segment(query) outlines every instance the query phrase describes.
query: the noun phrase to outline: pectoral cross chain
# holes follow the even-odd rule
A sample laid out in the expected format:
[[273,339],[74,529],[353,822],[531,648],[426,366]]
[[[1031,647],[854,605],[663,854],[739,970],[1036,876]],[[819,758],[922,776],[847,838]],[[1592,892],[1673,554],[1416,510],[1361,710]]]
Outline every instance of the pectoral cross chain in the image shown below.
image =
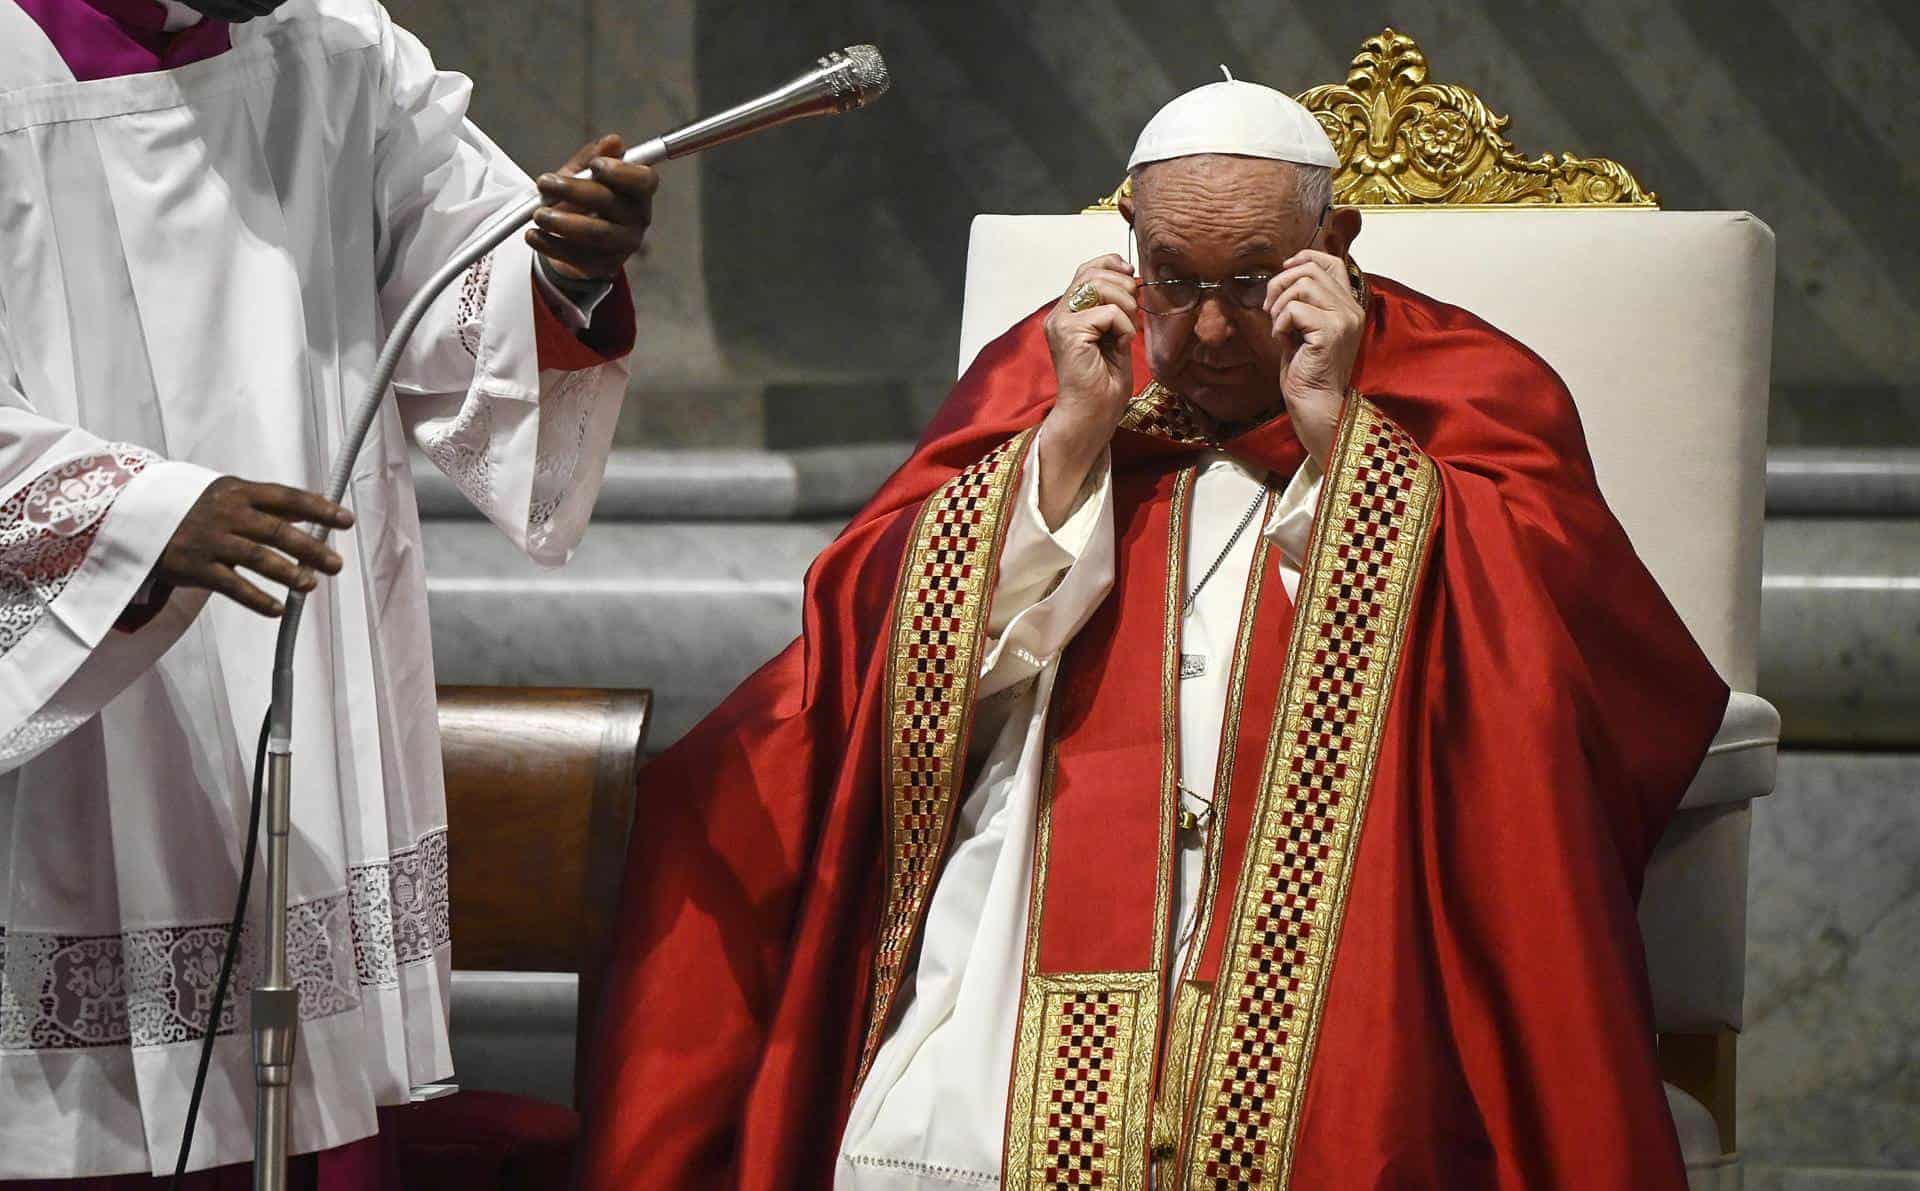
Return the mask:
[[[1182,609],[1182,619],[1191,616],[1197,596],[1207,583],[1218,571],[1239,539],[1243,535],[1269,492],[1263,482],[1230,538],[1213,562],[1188,594]],[[1202,676],[1207,672],[1208,659],[1203,653],[1181,653],[1180,678],[1184,680]]]

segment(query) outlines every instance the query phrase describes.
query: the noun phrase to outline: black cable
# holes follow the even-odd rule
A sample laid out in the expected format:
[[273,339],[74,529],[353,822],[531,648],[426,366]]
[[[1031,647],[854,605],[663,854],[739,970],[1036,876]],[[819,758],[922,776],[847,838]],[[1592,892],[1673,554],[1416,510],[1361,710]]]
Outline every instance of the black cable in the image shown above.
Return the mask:
[[257,839],[263,803],[262,797],[268,739],[269,719],[263,716],[256,751],[248,825],[242,853],[240,875],[234,911],[229,923],[225,947],[199,1055],[197,1070],[186,1114],[182,1139],[171,1186],[174,1191],[178,1191],[186,1169],[200,1106],[231,976],[237,957],[239,939],[245,919],[257,847]]

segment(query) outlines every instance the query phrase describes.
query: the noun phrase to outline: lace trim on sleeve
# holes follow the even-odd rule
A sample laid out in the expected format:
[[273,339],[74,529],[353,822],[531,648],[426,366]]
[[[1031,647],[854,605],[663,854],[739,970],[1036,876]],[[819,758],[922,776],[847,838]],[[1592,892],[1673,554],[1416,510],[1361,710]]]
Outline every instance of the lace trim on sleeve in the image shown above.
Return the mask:
[[471,357],[477,358],[482,339],[484,316],[490,284],[493,257],[490,252],[469,268],[463,276],[456,317],[456,325],[459,341]]
[[0,766],[9,766],[19,759],[35,753],[68,735],[91,718],[91,713],[84,714],[60,709],[44,709],[28,719],[11,733],[0,740]]
[[[585,453],[596,405],[597,370],[568,372],[550,383],[538,406],[539,432],[527,520],[528,537],[536,539],[550,528],[553,517],[571,489]],[[483,398],[468,400],[454,416],[421,422],[416,433],[420,448],[469,500],[484,511],[498,508],[492,451],[494,400]]]
[[140,448],[126,444],[112,444],[103,450],[74,458],[45,471],[0,506],[0,657],[13,649],[46,613],[80,568],[98,533],[99,524],[127,484],[158,457]]
[[[79,1049],[104,1046],[157,1046],[204,1037],[226,932],[224,921],[87,936],[0,930],[0,1053]],[[440,827],[382,861],[349,868],[347,892],[293,904],[289,913],[289,966],[300,993],[301,1019],[311,1021],[358,1009],[366,989],[396,985],[404,966],[431,961],[449,943],[447,833]],[[260,940],[250,924],[243,932],[231,990],[216,1031],[225,1034],[248,1028],[249,992],[265,966]]]
[[422,422],[417,435],[422,450],[471,502],[483,509],[491,509],[495,501],[490,448],[493,422],[491,400],[468,400],[453,417]]
[[596,403],[597,370],[566,372],[544,396],[539,408],[540,425],[538,453],[528,519],[530,536],[538,536],[548,531],[554,514],[571,490],[584,453]]

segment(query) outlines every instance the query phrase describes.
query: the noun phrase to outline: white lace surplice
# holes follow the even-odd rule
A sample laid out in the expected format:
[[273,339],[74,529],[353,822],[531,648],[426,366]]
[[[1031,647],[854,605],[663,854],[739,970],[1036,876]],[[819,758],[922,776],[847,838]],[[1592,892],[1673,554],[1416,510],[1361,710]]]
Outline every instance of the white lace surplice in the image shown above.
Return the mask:
[[[0,9],[0,435],[0,770],[0,943],[0,1179],[171,1169],[235,881],[256,735],[267,700],[274,625],[225,600],[179,592],[138,632],[114,628],[184,512],[218,473],[322,489],[389,319],[485,219],[532,190],[528,179],[465,119],[467,80],[435,70],[425,50],[369,0],[294,0],[271,17],[235,27],[229,53],[173,71],[77,83],[35,24],[11,3]],[[542,373],[535,348],[531,251],[515,236],[440,299],[417,333],[352,479],[355,530],[334,539],[346,566],[309,601],[296,664],[291,962],[302,992],[293,1123],[296,1152],[334,1146],[372,1133],[375,1105],[403,1102],[411,1085],[446,1076],[447,851],[420,533],[406,458],[411,436],[514,541],[540,562],[562,563],[586,527],[625,383],[625,365]],[[216,1050],[192,1166],[240,1162],[251,1154],[252,1082],[246,1016],[259,942],[251,926]]]

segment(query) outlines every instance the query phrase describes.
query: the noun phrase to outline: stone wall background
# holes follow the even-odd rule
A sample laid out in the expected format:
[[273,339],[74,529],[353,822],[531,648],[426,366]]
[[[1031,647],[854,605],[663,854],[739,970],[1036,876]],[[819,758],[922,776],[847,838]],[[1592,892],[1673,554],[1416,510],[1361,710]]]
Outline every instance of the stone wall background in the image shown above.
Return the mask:
[[[1602,154],[1624,161],[1674,209],[1752,209],[1779,237],[1771,437],[1781,460],[1806,447],[1879,448],[1812,456],[1893,478],[1857,500],[1770,507],[1761,692],[1789,713],[1778,793],[1756,805],[1751,859],[1747,1023],[1740,1045],[1741,1139],[1751,1188],[1920,1188],[1920,591],[1920,450],[1920,421],[1920,389],[1911,378],[1920,336],[1920,136],[1911,82],[1920,78],[1920,7],[1909,0],[1396,0],[1390,7],[1286,0],[1082,1],[804,0],[782,5],[721,0],[549,0],[541,5],[388,0],[397,18],[476,83],[475,119],[530,171],[553,167],[592,132],[647,136],[783,81],[827,48],[871,40],[886,52],[897,90],[870,111],[783,131],[666,168],[649,255],[632,270],[642,329],[621,441],[678,453],[633,458],[637,487],[610,482],[601,520],[570,571],[535,577],[480,525],[429,509],[431,574],[462,579],[432,597],[444,681],[653,685],[662,698],[656,741],[676,733],[795,631],[800,572],[846,508],[940,400],[953,368],[968,221],[976,213],[1074,211],[1115,185],[1136,128],[1169,95],[1217,76],[1217,66],[1290,90],[1341,77],[1357,44],[1388,21],[1422,42],[1437,79],[1466,83],[1515,121],[1508,132],[1524,151]],[[513,582],[492,597],[470,580],[497,576]],[[626,512],[606,511],[621,490],[643,494]]]

